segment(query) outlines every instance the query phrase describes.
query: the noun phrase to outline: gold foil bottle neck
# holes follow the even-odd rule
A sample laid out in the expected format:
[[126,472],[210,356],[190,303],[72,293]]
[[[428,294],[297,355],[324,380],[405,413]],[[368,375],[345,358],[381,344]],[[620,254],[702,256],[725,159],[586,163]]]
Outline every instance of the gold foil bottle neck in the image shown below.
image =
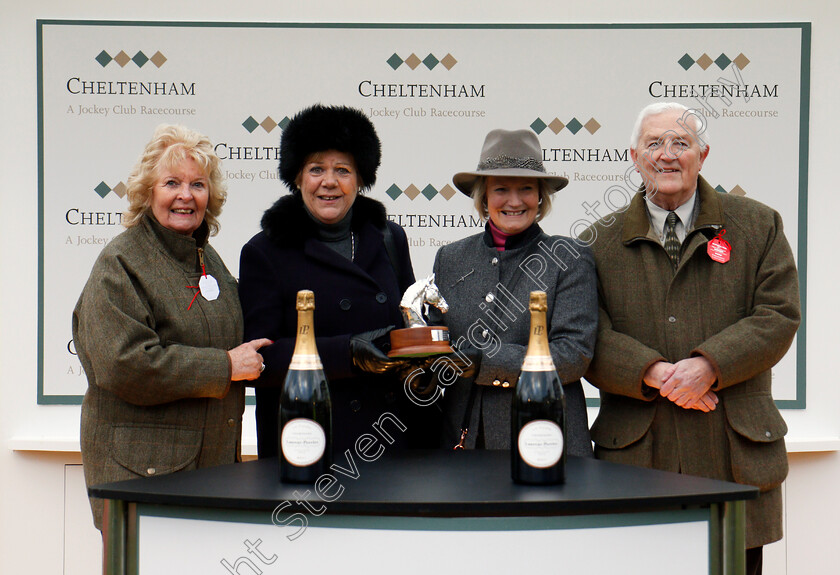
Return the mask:
[[530,333],[528,345],[522,371],[553,371],[554,367],[548,342],[548,331],[546,318],[547,304],[547,297],[545,292],[541,291],[530,292],[529,304],[531,319]]
[[531,312],[536,311],[545,313],[547,310],[547,294],[543,291],[532,291],[530,293],[529,304],[529,308]]
[[295,346],[289,369],[305,370],[322,369],[322,364],[317,349],[314,331],[314,293],[310,290],[302,290],[297,293],[296,307],[298,318],[298,322]]
[[314,311],[315,307],[314,296],[314,292],[310,290],[300,290],[297,294],[296,307],[297,311]]

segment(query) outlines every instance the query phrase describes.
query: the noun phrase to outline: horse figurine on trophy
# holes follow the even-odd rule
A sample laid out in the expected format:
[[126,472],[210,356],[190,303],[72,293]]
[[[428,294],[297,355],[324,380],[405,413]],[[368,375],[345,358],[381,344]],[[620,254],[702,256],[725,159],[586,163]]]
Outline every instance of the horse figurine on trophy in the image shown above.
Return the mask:
[[428,305],[434,306],[443,313],[448,312],[448,305],[434,282],[434,274],[424,279],[416,282],[407,289],[400,302],[400,308],[407,328],[422,327],[428,325],[424,319],[424,313]]
[[448,305],[434,282],[434,274],[413,284],[407,289],[400,303],[400,309],[407,328],[391,331],[391,350],[388,354],[389,357],[419,357],[452,352],[449,342],[449,335],[448,328],[441,326],[428,326],[424,317],[424,312],[429,304],[444,313],[448,312]]

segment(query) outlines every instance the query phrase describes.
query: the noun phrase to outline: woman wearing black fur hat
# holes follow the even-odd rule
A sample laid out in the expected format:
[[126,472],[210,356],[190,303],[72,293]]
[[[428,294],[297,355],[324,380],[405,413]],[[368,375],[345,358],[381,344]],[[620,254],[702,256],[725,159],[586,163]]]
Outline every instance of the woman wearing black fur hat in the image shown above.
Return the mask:
[[291,193],[280,198],[262,217],[262,230],[242,248],[240,263],[240,297],[244,313],[246,339],[257,333],[275,342],[261,349],[266,368],[256,384],[256,411],[259,458],[277,456],[277,418],[280,392],[294,347],[296,327],[295,299],[298,289],[314,290],[316,300],[315,329],[317,345],[329,383],[333,407],[334,452],[339,454],[353,447],[357,438],[371,430],[371,425],[386,411],[396,415],[408,429],[394,436],[398,445],[409,446],[413,436],[433,438],[436,433],[414,418],[431,414],[432,407],[421,413],[406,400],[396,373],[405,366],[401,360],[391,360],[372,342],[386,339],[390,328],[402,324],[399,302],[403,293],[414,281],[406,236],[401,227],[387,220],[384,205],[360,194],[374,185],[381,156],[380,141],[370,120],[359,109],[315,105],[296,114],[281,136],[279,174]]

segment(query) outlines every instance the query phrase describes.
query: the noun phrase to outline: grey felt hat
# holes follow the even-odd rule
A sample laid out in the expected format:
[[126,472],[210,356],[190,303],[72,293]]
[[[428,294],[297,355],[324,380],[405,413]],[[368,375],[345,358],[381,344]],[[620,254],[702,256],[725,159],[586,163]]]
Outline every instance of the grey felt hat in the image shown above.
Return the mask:
[[545,180],[553,191],[557,191],[568,185],[568,178],[547,174],[542,161],[542,148],[536,135],[530,130],[516,130],[512,131],[497,129],[489,132],[486,137],[482,148],[479,162],[475,171],[456,173],[453,177],[453,183],[461,192],[469,196],[477,179],[484,176],[509,177],[530,177]]

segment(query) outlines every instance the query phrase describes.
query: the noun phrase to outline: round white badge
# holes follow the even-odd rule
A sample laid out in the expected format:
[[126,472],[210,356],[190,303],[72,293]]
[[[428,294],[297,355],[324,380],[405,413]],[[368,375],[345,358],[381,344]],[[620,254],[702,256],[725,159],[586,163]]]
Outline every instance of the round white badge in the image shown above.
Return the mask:
[[281,434],[281,451],[288,462],[295,466],[302,467],[314,464],[324,455],[326,444],[326,437],[322,426],[310,419],[304,418],[295,418],[286,423]]
[[218,298],[220,291],[217,280],[211,275],[207,274],[208,275],[202,275],[199,281],[199,288],[202,296],[208,301],[212,301]]
[[534,420],[523,426],[519,434],[518,441],[519,454],[525,462],[532,467],[539,468],[547,468],[556,464],[562,456],[564,440],[561,428],[555,422],[547,420]]

